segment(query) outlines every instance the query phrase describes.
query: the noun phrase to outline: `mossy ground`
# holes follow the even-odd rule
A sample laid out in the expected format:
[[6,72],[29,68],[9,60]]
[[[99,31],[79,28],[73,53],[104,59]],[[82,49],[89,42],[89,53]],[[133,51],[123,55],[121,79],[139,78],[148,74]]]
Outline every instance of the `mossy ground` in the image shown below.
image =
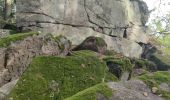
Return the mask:
[[99,94],[100,93],[101,94],[106,98],[110,97],[110,95],[111,97],[114,91],[113,91],[104,83],[100,83],[102,84],[99,84],[84,90],[80,92],[79,92],[71,97],[70,97],[64,100],[98,100],[96,98],[98,93]]
[[27,33],[21,33],[10,35],[7,37],[1,38],[0,41],[0,47],[6,47],[10,45],[12,43],[10,42],[15,42],[23,39],[29,36],[35,35],[39,33],[37,32],[29,32]]
[[160,90],[156,92],[158,93],[155,94],[159,95],[163,94],[161,95],[166,98],[168,100],[170,100],[170,92],[166,92],[160,89],[159,89],[159,85],[162,83],[167,83],[170,87],[170,72],[165,72],[167,71],[163,72],[159,71],[160,72],[151,73],[140,76],[138,78],[144,81],[150,88],[154,87],[158,87],[157,88]]
[[[8,98],[12,98],[15,100],[62,100],[88,88],[95,85],[104,82],[111,81],[115,81],[118,79],[115,76],[109,73],[106,64],[102,61],[98,59],[94,52],[86,51],[80,51],[76,52],[73,52],[73,56],[64,57],[64,58],[60,57],[44,56],[35,58],[30,65],[27,70],[23,75],[17,85],[11,93]],[[48,85],[52,83],[56,83],[51,85],[53,86],[54,85],[53,89],[49,88],[51,87]],[[59,84],[57,85],[54,84]]]

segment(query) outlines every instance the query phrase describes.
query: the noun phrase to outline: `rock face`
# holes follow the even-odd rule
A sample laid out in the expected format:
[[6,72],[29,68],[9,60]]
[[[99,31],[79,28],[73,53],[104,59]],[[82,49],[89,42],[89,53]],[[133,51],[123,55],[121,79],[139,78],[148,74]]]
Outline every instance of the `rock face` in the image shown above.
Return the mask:
[[71,44],[69,40],[68,40],[64,37],[57,37],[57,39],[52,38],[51,35],[47,35],[43,36],[39,35],[35,35],[35,36],[25,38],[24,40],[15,42],[5,49],[0,49],[0,59],[1,63],[0,66],[0,86],[2,86],[4,84],[16,79],[20,76],[22,75],[22,74],[28,66],[31,61],[33,57],[41,55],[47,56],[46,55],[54,55],[60,56],[67,55],[71,47]]
[[[65,36],[70,40],[73,41],[73,44],[77,45],[83,41],[86,38],[90,36],[100,36],[106,40],[107,44],[112,43],[107,47],[110,49],[114,49],[118,52],[122,53],[126,56],[134,57],[138,57],[141,52],[142,48],[135,42],[140,42],[147,43],[148,39],[145,33],[145,26],[144,26],[148,19],[149,12],[146,5],[143,1],[139,0],[82,0],[50,0],[46,4],[47,0],[17,0],[17,26],[22,30],[36,30],[41,31],[45,33],[52,33],[55,35],[61,34]],[[111,45],[116,43],[119,38],[120,44],[116,45]],[[136,46],[138,50],[134,50],[134,48],[131,48],[131,45]],[[139,53],[131,55],[131,52],[135,52],[134,51]],[[123,49],[127,51],[125,52],[118,49]],[[126,38],[128,39],[121,39]]]

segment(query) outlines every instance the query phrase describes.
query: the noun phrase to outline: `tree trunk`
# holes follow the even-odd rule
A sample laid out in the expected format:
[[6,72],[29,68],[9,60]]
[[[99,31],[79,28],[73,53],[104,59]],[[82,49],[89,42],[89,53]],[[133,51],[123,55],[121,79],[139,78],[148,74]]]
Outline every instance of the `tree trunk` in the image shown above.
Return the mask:
[[5,20],[9,18],[10,18],[10,16],[12,12],[12,0],[5,0],[4,14],[4,18]]

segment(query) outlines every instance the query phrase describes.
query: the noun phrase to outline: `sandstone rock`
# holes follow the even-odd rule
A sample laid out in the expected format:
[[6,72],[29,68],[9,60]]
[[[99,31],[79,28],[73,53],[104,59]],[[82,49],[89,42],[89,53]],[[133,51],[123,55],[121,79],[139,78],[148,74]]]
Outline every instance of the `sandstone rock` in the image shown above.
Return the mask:
[[5,66],[4,67],[5,63],[5,50],[7,49],[3,48],[0,48],[0,70],[4,68]]
[[[2,67],[4,64],[4,70],[1,70],[0,71],[2,71],[2,75],[0,72],[0,86],[12,80],[14,80],[21,76],[22,74],[26,69],[33,58],[33,57],[43,55],[47,56],[49,55],[60,56],[67,55],[71,47],[71,42],[64,37],[61,36],[56,38],[55,38],[50,35],[33,35],[35,36],[25,38],[24,40],[19,41],[12,43],[8,48],[7,46],[6,52],[1,55],[0,56],[0,61],[1,59],[6,63],[0,64]],[[5,54],[5,59],[3,59],[4,57]]]
[[11,78],[10,75],[9,71],[7,70],[9,69],[4,69],[6,68],[0,70],[0,86],[1,86],[9,82]]
[[167,92],[170,92],[170,86],[166,83],[161,83],[159,86],[160,89]]
[[112,49],[114,49],[117,53],[121,53],[125,56],[130,57],[140,58],[143,51],[142,50],[141,46],[134,42],[123,38],[111,38],[109,41],[109,38],[107,38],[108,42],[107,41],[108,45],[111,45]]
[[[58,35],[60,34],[66,36],[69,40],[73,41],[73,45],[78,45],[85,39],[90,36],[98,36],[103,38],[108,41],[106,41],[109,49],[114,49],[126,55],[124,56],[135,57],[139,57],[139,54],[141,54],[141,48],[136,42],[148,43],[148,37],[145,33],[145,26],[144,26],[148,19],[149,13],[146,3],[140,0],[106,0],[108,1],[100,0],[74,0],[70,1],[66,0],[50,0],[47,4],[45,0],[17,0],[17,25],[20,29],[25,30],[36,30],[41,31],[44,33],[53,33],[53,35]],[[127,40],[122,40],[125,44],[120,43],[121,46],[117,45],[113,45],[118,41],[110,37],[117,37],[117,39],[122,38],[124,34],[127,34]],[[123,51],[117,48],[125,49]],[[130,51],[126,50],[130,48]],[[137,47],[137,50],[134,48]]]
[[147,92],[143,92],[143,95],[147,97],[148,95],[148,93]]
[[144,82],[137,80],[129,80],[131,81],[127,81],[122,83],[123,82],[114,83],[112,82],[108,83],[108,85],[111,89],[115,91],[113,94],[113,96],[108,99],[111,100],[164,100],[164,99],[156,95],[152,94],[151,90],[144,84]]
[[159,90],[158,89],[157,87],[152,87],[152,92],[155,93]]
[[4,85],[5,86],[0,87],[0,100],[7,100],[5,98],[8,94],[9,96],[9,94],[17,83],[18,81],[18,79],[15,80],[9,83]]
[[78,50],[90,50],[103,54],[106,52],[107,48],[107,44],[106,43],[102,38],[96,37],[90,36],[92,37],[88,37],[86,40],[82,41],[84,42],[82,43],[78,46],[73,49],[73,50],[77,51]]
[[120,79],[122,82],[128,81],[130,76],[130,73],[126,71],[126,72],[123,73]]
[[10,35],[10,30],[2,29],[0,29],[0,38],[6,37],[6,36]]

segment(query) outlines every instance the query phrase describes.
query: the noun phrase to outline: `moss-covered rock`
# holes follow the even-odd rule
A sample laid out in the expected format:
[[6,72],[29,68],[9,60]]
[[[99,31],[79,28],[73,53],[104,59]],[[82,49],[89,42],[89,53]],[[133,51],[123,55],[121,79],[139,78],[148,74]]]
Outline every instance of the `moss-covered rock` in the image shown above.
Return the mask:
[[107,46],[106,41],[105,43],[104,39],[103,39],[99,37],[90,36],[92,37],[89,37],[82,42],[84,43],[82,43],[73,49],[74,51],[81,50],[90,50],[103,54],[106,52]]
[[99,60],[95,54],[91,55],[94,52],[86,51],[81,51],[77,52],[73,52],[73,56],[63,57],[44,56],[35,58],[30,65],[27,70],[24,74],[19,81],[17,85],[11,93],[7,99],[12,98],[15,100],[25,100],[29,99],[34,100],[49,100],[53,99],[58,100],[62,100],[65,98],[70,97],[75,94],[85,89],[100,83],[103,82],[112,81],[116,81],[117,79],[115,76],[109,73],[106,65],[103,61]]
[[21,40],[22,40],[27,37],[30,36],[40,34],[37,32],[29,32],[27,33],[20,33],[12,35],[10,35],[7,37],[1,38],[0,41],[0,47],[6,47],[10,45],[12,43],[10,42],[15,42]]
[[170,100],[170,92],[162,90],[160,87],[161,84],[164,83],[168,84],[170,89],[170,72],[168,72],[164,71],[166,72],[160,72],[150,73],[137,77],[142,80],[152,89],[154,87],[158,88],[158,92],[157,90],[156,93],[154,94],[156,94],[163,97],[167,100]]
[[[119,78],[121,78],[121,76],[122,76],[124,72],[129,72],[127,73],[131,74],[133,70],[133,66],[129,58],[123,57],[112,56],[108,56],[102,59],[106,62],[106,63],[109,68],[109,71]],[[130,75],[129,78],[131,77]]]
[[137,69],[144,69],[151,72],[154,71],[158,70],[157,69],[157,66],[152,62],[146,59],[139,59],[133,58],[135,59],[131,59],[131,61],[134,65],[134,68]]
[[159,71],[166,71],[170,69],[170,57],[166,55],[162,55],[158,53],[156,53],[152,55],[149,59],[151,61],[155,63],[156,64]]
[[77,93],[77,94],[74,95],[64,100],[97,100],[97,93],[99,96],[99,94],[104,96],[106,98],[110,97],[110,95],[111,97],[114,91],[113,91],[104,83],[100,83],[102,84],[99,84],[89,88]]

